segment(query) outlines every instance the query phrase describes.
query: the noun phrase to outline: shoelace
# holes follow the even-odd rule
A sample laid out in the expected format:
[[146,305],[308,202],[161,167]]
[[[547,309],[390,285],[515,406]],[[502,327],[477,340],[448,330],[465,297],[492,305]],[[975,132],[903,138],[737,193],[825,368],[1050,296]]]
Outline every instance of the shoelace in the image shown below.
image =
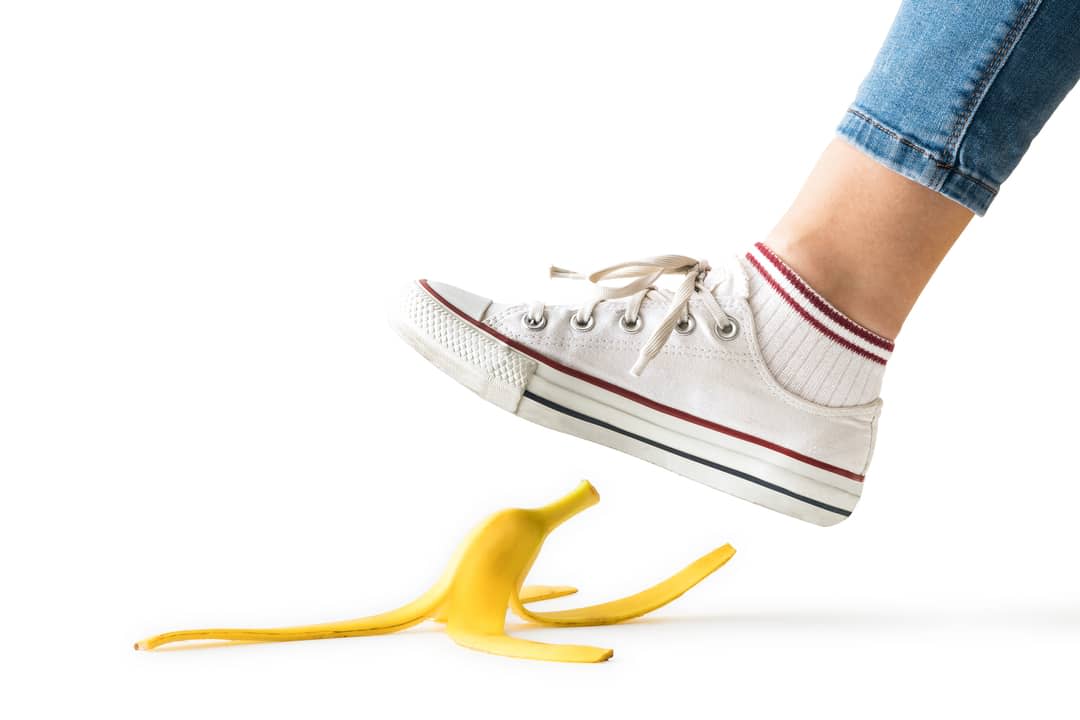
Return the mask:
[[[593,285],[593,296],[575,312],[570,321],[579,330],[590,330],[594,324],[593,312],[600,302],[630,297],[625,312],[620,321],[624,330],[635,332],[641,328],[640,309],[647,295],[652,292],[669,302],[668,309],[659,325],[641,350],[630,372],[637,377],[660,351],[675,329],[686,334],[694,328],[694,321],[689,309],[689,301],[696,292],[712,318],[715,335],[724,340],[733,338],[737,332],[737,324],[721,307],[712,292],[705,287],[704,278],[711,268],[708,262],[678,255],[663,255],[613,265],[587,275],[556,267],[550,269],[551,278],[585,279]],[[546,305],[538,301],[530,304],[525,316],[527,325],[538,329],[545,324]],[[684,279],[674,293],[655,287],[655,283],[663,276],[671,274],[685,274]],[[612,287],[599,283],[618,279],[630,279],[625,285]]]

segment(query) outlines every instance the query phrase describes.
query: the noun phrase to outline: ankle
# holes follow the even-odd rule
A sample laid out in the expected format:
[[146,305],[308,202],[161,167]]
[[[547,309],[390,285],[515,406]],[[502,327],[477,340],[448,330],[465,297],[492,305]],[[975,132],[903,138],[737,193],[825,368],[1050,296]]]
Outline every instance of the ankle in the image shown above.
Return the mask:
[[887,271],[869,267],[872,258],[847,252],[851,245],[847,240],[830,238],[829,234],[810,230],[793,232],[782,224],[769,235],[764,244],[830,304],[856,323],[883,337],[892,340],[896,338],[911,308],[907,300],[909,293],[897,293],[886,283],[873,281]]
[[895,337],[933,272],[972,217],[971,211],[955,202],[888,169],[838,139],[829,145],[792,205],[768,239],[768,245],[836,307],[858,323],[885,337]]

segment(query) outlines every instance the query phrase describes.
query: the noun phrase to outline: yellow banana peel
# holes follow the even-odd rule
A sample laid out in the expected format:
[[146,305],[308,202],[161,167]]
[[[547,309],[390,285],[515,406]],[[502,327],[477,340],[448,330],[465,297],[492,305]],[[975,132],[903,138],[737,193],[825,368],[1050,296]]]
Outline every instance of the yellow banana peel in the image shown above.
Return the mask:
[[547,536],[564,521],[600,501],[597,491],[585,480],[570,493],[549,505],[532,509],[509,509],[497,512],[475,527],[458,549],[440,580],[419,598],[396,610],[352,620],[272,629],[208,629],[175,631],[156,635],[136,643],[136,650],[150,650],[175,642],[208,640],[242,642],[273,642],[384,634],[402,630],[429,619],[444,623],[452,640],[465,647],[505,656],[568,662],[601,662],[613,656],[611,649],[579,645],[549,644],[508,636],[505,630],[507,608],[530,623],[552,626],[580,626],[612,624],[639,617],[671,602],[726,563],[736,551],[727,544],[704,555],[669,578],[635,595],[583,608],[539,613],[525,608],[527,604],[574,594],[577,589],[566,586],[522,586]]

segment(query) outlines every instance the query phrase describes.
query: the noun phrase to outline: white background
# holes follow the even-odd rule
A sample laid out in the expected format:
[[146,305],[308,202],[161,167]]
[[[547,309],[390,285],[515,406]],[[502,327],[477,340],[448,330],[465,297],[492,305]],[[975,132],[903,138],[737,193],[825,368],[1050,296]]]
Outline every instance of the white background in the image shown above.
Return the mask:
[[[393,287],[416,276],[437,277],[509,301],[574,294],[544,280],[549,263],[584,269],[645,254],[675,252],[718,258],[764,236],[786,207],[852,97],[894,14],[894,3],[546,2],[218,2],[9,2],[0,13],[0,570],[4,623],[1,707],[4,717],[399,717],[446,713],[464,717],[1076,717],[1075,673],[1080,637],[1075,416],[1076,180],[1080,100],[1066,100],[986,218],[976,221],[945,263],[902,333],[887,378],[880,445],[858,513],[833,530],[797,523],[600,447],[524,423],[470,395],[397,341],[383,319]],[[567,606],[638,591],[713,546],[731,541],[740,554],[712,578],[649,620],[610,628],[523,631],[529,638],[615,647],[616,658],[601,667],[532,663],[464,651],[430,628],[387,637],[135,654],[132,641],[165,629],[209,625],[265,625],[338,619],[394,607],[427,587],[472,523],[498,508],[546,503],[585,477],[597,484],[604,501],[551,536],[531,579],[583,587]]]

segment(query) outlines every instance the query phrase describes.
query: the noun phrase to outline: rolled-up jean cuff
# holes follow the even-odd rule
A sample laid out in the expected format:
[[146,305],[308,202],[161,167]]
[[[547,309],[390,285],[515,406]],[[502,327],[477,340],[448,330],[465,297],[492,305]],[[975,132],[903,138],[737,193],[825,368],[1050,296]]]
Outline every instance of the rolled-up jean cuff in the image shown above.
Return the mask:
[[886,167],[966,207],[979,216],[983,216],[997,193],[997,188],[964,173],[954,166],[941,162],[930,152],[877,121],[867,113],[853,108],[848,110],[837,130],[838,135],[849,143]]

